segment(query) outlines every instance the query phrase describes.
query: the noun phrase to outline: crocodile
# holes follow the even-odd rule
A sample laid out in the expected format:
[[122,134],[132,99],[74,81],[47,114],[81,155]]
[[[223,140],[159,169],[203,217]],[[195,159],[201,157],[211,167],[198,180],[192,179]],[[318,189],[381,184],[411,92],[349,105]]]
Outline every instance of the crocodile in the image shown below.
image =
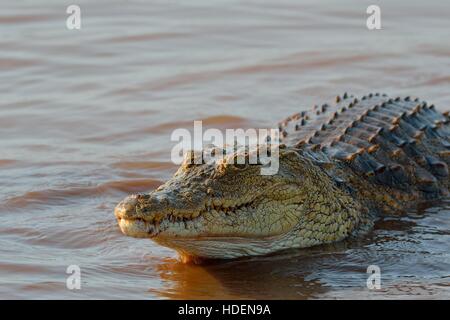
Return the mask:
[[[183,163],[171,179],[150,193],[130,195],[117,205],[115,213],[121,231],[128,236],[151,239],[159,244],[176,250],[183,262],[211,259],[225,259],[268,254],[291,248],[302,248],[335,242],[367,234],[372,228],[376,219],[384,215],[401,214],[420,203],[448,196],[449,180],[450,129],[448,112],[439,112],[434,105],[411,96],[392,98],[385,94],[373,93],[358,98],[345,93],[330,103],[315,106],[310,110],[297,113],[280,122],[279,169],[275,175],[261,175],[259,169],[264,164],[238,164],[230,157],[218,162],[193,164],[191,160]],[[248,149],[235,151],[247,155]]]

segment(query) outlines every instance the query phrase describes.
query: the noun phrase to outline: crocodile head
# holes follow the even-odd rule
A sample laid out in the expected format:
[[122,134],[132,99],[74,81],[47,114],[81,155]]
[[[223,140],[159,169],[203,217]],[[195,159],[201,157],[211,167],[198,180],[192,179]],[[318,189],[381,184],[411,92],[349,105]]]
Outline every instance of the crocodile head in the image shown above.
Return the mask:
[[[266,254],[286,248],[311,246],[316,244],[335,241],[345,237],[357,223],[358,217],[356,206],[349,196],[341,191],[321,167],[302,155],[295,149],[279,149],[279,171],[273,175],[261,175],[261,164],[235,164],[235,154],[222,161],[210,164],[193,164],[189,162],[182,165],[171,179],[149,194],[130,195],[116,206],[115,213],[121,231],[126,235],[139,238],[150,238],[160,244],[175,249],[184,261],[206,258],[214,259]],[[345,214],[352,217],[347,219]]]

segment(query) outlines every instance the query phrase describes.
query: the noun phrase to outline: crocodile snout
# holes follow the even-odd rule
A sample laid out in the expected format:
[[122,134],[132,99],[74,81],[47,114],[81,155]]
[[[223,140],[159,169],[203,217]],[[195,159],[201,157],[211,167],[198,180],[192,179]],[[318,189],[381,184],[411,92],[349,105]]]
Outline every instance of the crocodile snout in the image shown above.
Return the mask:
[[137,196],[135,195],[131,195],[133,196],[129,196],[122,201],[116,206],[115,211],[115,215],[117,219],[121,219],[123,218],[127,219],[131,219],[135,216],[136,212]]

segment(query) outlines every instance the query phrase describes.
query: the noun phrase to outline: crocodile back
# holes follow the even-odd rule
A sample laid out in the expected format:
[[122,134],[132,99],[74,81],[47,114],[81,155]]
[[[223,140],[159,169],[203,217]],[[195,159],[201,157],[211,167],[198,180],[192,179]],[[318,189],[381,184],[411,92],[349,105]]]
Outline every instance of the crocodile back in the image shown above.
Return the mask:
[[311,110],[295,114],[282,121],[279,125],[282,142],[288,146],[324,153],[328,157],[344,164],[357,174],[366,178],[371,182],[391,187],[395,189],[415,190],[427,194],[432,198],[448,191],[449,179],[450,129],[448,112],[443,114],[437,111],[435,107],[417,98],[391,98],[384,94],[377,93],[357,98],[347,94],[337,97],[334,103],[314,106]]

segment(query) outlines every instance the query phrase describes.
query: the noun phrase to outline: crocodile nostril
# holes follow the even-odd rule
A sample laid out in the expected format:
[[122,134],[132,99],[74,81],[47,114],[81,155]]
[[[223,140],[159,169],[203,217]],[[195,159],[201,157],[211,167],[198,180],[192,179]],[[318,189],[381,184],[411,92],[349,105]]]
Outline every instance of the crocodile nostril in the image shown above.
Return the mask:
[[122,201],[117,205],[115,209],[115,213],[116,217],[120,219],[125,218],[131,218],[136,212],[136,208],[137,200],[136,196],[129,196]]

